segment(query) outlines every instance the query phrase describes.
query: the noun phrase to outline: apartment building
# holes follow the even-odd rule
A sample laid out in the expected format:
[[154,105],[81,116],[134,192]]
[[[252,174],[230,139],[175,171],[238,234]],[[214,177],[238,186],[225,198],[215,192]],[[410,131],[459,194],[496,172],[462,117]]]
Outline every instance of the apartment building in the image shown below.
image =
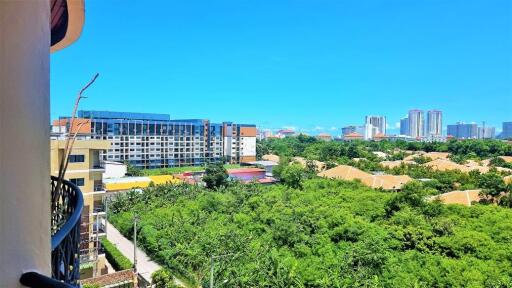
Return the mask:
[[496,136],[496,131],[495,127],[487,126],[483,125],[483,126],[477,128],[477,138],[480,139],[494,139]]
[[503,122],[502,125],[502,131],[501,138],[506,139],[512,139],[512,122]]
[[372,125],[377,128],[377,130],[375,134],[372,137],[379,133],[386,135],[386,125],[387,127],[386,121],[386,117],[384,116],[378,116],[370,115],[365,117],[365,124],[369,124]]
[[[128,162],[135,166],[142,168],[158,168],[203,165],[209,162],[227,161],[231,163],[237,163],[247,161],[254,161],[256,154],[256,126],[247,124],[237,124],[230,122],[225,122],[221,124],[212,123],[208,120],[200,119],[171,120],[169,114],[136,113],[101,111],[78,111],[79,121],[86,122],[79,127],[82,137],[93,139],[110,141],[112,145],[102,156],[106,161]],[[52,130],[54,137],[57,137],[70,128],[66,118],[55,121]]]
[[341,128],[342,132],[342,136],[344,136],[348,135],[352,133],[355,133],[357,129],[357,127],[353,125],[348,126],[344,127]]
[[409,126],[408,124],[409,132],[409,136],[413,137],[414,138],[422,138],[424,135],[425,130],[424,119],[424,111],[415,109],[414,110],[410,110],[408,116]]
[[442,111],[436,110],[430,110],[428,111],[427,112],[427,117],[426,136],[433,137],[437,137],[442,135]]
[[409,125],[409,118],[407,117],[405,117],[400,119],[400,135],[408,135],[410,134]]
[[478,136],[478,129],[477,124],[473,123],[469,123],[460,122],[451,125],[447,125],[447,135],[448,135],[452,136],[458,139],[476,139]]
[[236,124],[229,122],[224,122],[222,129],[223,133],[224,155],[225,160],[230,163],[236,163],[256,161],[256,135],[257,131],[255,125],[245,124]]
[[[84,205],[81,216],[80,239],[80,261],[81,265],[80,278],[84,279],[92,277],[96,277],[107,273],[107,269],[105,263],[105,257],[99,244],[99,238],[105,234],[104,223],[105,213],[103,205],[103,199],[105,192],[103,185],[102,176],[105,171],[101,155],[110,147],[110,142],[105,140],[76,140],[73,145],[73,148],[70,154],[68,167],[64,177],[77,186],[83,192]],[[51,140],[51,175],[58,176],[59,167],[61,160],[64,156],[66,140]]]

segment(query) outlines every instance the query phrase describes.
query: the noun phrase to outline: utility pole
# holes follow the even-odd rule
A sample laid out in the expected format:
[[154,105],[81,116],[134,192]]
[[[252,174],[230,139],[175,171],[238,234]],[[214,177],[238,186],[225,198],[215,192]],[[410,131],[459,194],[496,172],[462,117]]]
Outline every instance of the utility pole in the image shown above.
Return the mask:
[[210,262],[211,267],[210,268],[210,283],[209,287],[212,288],[214,288],[214,263],[215,259],[221,258],[234,255],[236,253],[228,253],[230,254],[216,255],[211,255]]
[[134,218],[134,252],[133,250],[134,256],[134,262],[133,264],[134,272],[137,273],[137,251],[136,253],[137,247],[137,227],[138,215],[135,215]]
[[95,277],[97,276],[98,264],[98,260],[97,262],[99,251],[98,252],[99,246],[99,232],[100,226],[99,213],[96,213],[96,234],[95,241],[96,240],[94,252],[95,253],[94,258],[95,262],[95,266],[93,270],[93,277]]
[[211,259],[210,276],[210,288],[213,288],[214,286],[214,257],[212,254]]
[[108,203],[109,198],[106,196],[104,197],[105,213],[105,237],[108,238],[107,230],[108,214]]

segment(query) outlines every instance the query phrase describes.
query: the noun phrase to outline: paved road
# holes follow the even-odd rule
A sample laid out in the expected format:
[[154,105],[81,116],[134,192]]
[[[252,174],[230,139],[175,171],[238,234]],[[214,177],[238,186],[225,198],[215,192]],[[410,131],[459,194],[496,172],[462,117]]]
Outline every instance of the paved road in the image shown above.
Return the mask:
[[[115,245],[117,246],[121,253],[133,262],[134,251],[134,247],[133,243],[122,235],[114,226],[107,222],[107,239]],[[151,282],[151,277],[152,273],[162,268],[162,267],[150,259],[146,254],[146,253],[139,248],[137,248],[137,271],[143,278],[149,282]]]
[[[122,254],[133,262],[134,247],[133,243],[122,235],[113,225],[106,221],[107,229],[107,239],[115,245],[116,245],[119,250]],[[163,268],[148,257],[144,251],[137,247],[137,272],[146,280],[151,284],[151,275],[156,271]],[[180,280],[174,277],[175,284],[184,287],[188,287]]]

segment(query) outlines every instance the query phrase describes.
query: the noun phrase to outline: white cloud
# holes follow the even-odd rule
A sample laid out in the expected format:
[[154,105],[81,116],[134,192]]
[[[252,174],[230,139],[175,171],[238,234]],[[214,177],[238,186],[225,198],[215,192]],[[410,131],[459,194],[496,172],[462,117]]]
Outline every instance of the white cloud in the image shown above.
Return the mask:
[[338,130],[338,128],[334,126],[332,126],[332,128],[331,126],[329,130],[334,131]]
[[314,130],[319,131],[324,130],[324,127],[320,126],[316,126],[315,125]]

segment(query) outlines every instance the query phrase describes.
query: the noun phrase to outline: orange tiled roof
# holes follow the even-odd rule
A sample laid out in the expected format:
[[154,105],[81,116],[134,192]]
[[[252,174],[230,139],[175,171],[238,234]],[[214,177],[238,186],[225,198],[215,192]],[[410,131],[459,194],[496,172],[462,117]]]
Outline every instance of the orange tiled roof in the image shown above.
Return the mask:
[[447,204],[461,204],[466,206],[470,206],[472,201],[473,202],[477,202],[481,199],[479,195],[480,191],[482,190],[466,190],[462,191],[453,191],[442,194],[436,196],[430,197],[430,200],[433,200],[438,199],[444,203]]
[[98,277],[81,280],[81,284],[95,284],[101,287],[122,283],[133,283],[136,278],[135,273],[131,270],[124,270],[122,271],[116,272],[103,275]]
[[345,165],[340,165],[333,168],[322,172],[317,175],[323,177],[336,179],[349,180],[359,180],[365,185],[372,188],[381,188],[387,190],[391,190],[400,189],[406,183],[413,179],[406,175],[394,176],[396,175],[373,175],[351,166]]
[[280,159],[280,157],[276,155],[272,154],[265,154],[267,155],[263,155],[262,158],[263,160],[277,162],[275,163],[279,163]]
[[353,133],[350,133],[346,135],[342,136],[345,138],[362,138],[364,137],[360,134],[356,132],[351,132]]

